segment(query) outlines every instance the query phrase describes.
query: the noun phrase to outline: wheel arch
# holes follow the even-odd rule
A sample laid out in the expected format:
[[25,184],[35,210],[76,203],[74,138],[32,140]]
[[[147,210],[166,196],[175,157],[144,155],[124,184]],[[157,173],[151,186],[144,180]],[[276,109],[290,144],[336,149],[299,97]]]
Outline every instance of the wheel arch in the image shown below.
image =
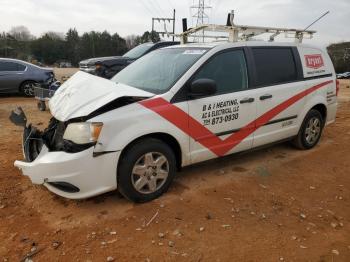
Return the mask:
[[322,116],[323,120],[323,124],[325,124],[327,119],[327,107],[326,105],[322,103],[319,103],[315,105],[308,111],[312,110],[316,110],[320,112]]
[[298,117],[299,118],[298,123],[299,127],[301,126],[306,116],[310,110],[314,109],[319,111],[324,119],[324,123],[328,122],[327,121],[327,117],[328,109],[327,104],[326,97],[322,95],[316,95],[311,97],[307,100],[307,101],[300,114],[300,118]]
[[182,166],[182,152],[180,144],[176,139],[176,138],[171,135],[167,133],[159,132],[154,132],[156,133],[152,133],[144,135],[143,135],[133,140],[127,144],[121,152],[121,156],[133,145],[139,141],[143,139],[150,138],[154,138],[159,140],[163,142],[169,146],[174,152],[176,160],[177,171],[178,170],[180,170]]
[[38,83],[38,81],[31,79],[25,79],[27,80],[23,80],[19,85],[18,90],[20,93],[22,90],[23,83],[24,84],[27,82],[33,82]]

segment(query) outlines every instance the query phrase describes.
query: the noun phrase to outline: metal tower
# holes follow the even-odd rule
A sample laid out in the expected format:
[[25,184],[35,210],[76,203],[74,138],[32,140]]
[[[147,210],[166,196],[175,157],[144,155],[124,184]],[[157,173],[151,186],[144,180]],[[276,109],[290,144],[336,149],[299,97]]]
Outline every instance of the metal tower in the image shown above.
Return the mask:
[[[209,16],[206,12],[206,10],[210,9],[213,7],[206,5],[205,0],[198,0],[198,3],[197,0],[193,0],[193,4],[190,8],[192,9],[190,10],[194,10],[194,15],[193,13],[192,18],[196,19],[196,27],[204,24],[208,24],[209,22]],[[204,30],[203,32],[203,43],[204,41]]]

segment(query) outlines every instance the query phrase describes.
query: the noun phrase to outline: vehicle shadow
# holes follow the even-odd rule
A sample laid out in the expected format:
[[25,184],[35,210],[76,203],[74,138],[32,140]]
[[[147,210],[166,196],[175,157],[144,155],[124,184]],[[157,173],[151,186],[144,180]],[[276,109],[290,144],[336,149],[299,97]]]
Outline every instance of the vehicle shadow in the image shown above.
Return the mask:
[[[210,160],[183,168],[182,170],[178,172],[168,192],[158,199],[168,201],[174,196],[178,197],[185,193],[196,189],[209,187],[227,182],[227,179],[230,179],[235,176],[244,175],[257,175],[262,174],[261,170],[268,168],[271,164],[282,161],[288,156],[299,151],[287,142],[276,144],[257,149],[251,150],[245,152],[234,154],[220,158]],[[125,201],[129,202],[116,190],[116,191],[108,193],[85,200],[80,200],[84,203],[90,204],[91,203],[100,204],[106,201],[115,201],[116,203],[121,203]]]
[[215,188],[233,181],[238,181],[243,177],[249,176],[260,182],[273,177],[269,170],[273,165],[281,165],[282,161],[289,161],[295,157],[301,155],[288,143],[283,143],[268,147],[215,159],[187,167],[180,171],[173,182],[168,192],[159,198],[147,203],[141,204],[135,204],[121,196],[117,190],[84,200],[72,200],[63,198],[53,194],[41,186],[35,186],[26,193],[26,197],[31,205],[35,205],[39,213],[54,226],[69,227],[77,224],[86,224],[93,223],[97,218],[101,220],[122,219],[132,216],[136,213],[142,213],[144,217],[152,216],[162,205],[169,205],[184,198],[191,199],[192,195],[208,189]]
[[0,92],[0,98],[11,98],[15,97],[24,98],[32,98],[30,97],[26,97],[20,94],[1,94]]

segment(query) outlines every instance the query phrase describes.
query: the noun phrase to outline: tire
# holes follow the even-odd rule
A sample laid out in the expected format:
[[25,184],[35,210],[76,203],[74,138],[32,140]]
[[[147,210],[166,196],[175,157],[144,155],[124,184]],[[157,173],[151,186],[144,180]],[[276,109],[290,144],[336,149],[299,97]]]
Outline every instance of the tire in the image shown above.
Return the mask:
[[307,114],[303,122],[298,134],[294,139],[292,142],[293,142],[294,146],[295,146],[300,149],[307,150],[312,148],[317,145],[321,137],[324,125],[324,120],[321,114],[318,110],[312,109]]
[[147,202],[157,198],[167,191],[176,173],[176,160],[173,150],[166,144],[158,139],[150,138],[140,140],[133,144],[123,152],[119,163],[117,175],[117,183],[119,192],[126,198],[134,202],[139,203]]
[[33,97],[34,95],[34,86],[38,83],[34,81],[26,81],[22,83],[20,87],[20,93],[24,96],[29,97]]

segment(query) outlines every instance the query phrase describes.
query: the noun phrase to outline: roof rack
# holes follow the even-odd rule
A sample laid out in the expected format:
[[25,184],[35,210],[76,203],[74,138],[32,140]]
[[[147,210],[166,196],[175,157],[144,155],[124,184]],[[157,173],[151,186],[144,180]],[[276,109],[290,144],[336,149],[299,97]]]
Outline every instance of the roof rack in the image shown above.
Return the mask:
[[[210,24],[207,24],[192,28],[176,36],[180,37],[181,44],[187,43],[189,37],[203,38],[203,43],[205,38],[211,38],[217,40],[215,41],[225,40],[230,42],[245,41],[251,40],[253,37],[264,34],[270,34],[269,41],[274,41],[274,38],[284,32],[286,38],[294,38],[296,43],[302,43],[303,38],[311,39],[316,32],[317,31],[298,29],[283,28],[265,27],[256,26],[238,25],[234,25],[230,26]],[[215,35],[206,35],[205,32],[215,32]],[[195,34],[201,31],[203,31],[203,35]],[[226,33],[226,35],[219,35],[223,33]]]

